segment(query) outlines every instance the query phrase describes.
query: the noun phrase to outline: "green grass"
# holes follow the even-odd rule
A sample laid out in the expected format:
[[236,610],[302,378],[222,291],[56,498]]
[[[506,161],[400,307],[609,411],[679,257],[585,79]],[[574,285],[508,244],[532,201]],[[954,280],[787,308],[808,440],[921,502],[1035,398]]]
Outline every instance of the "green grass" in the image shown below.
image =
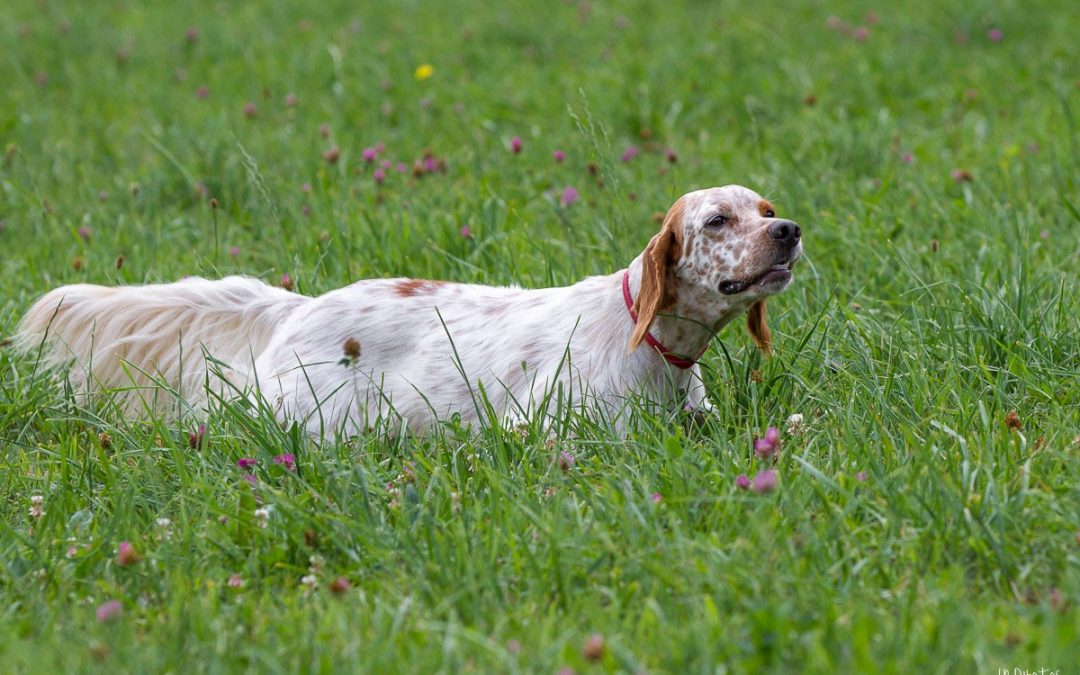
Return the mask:
[[[324,445],[226,405],[209,415],[203,447],[188,448],[193,423],[122,419],[106,406],[80,407],[29,357],[0,349],[0,655],[3,671],[258,672],[604,672],[996,672],[997,667],[1070,670],[1080,661],[1080,147],[1079,20],[1071,2],[883,3],[865,42],[828,25],[827,16],[865,26],[863,3],[568,3],[235,3],[13,2],[0,8],[0,251],[0,335],[9,335],[34,297],[63,282],[134,283],[245,272],[275,282],[287,272],[300,292],[316,294],[364,277],[400,275],[543,286],[622,268],[656,231],[651,217],[688,189],[737,182],[760,191],[803,227],[807,256],[795,287],[769,305],[778,354],[764,361],[738,329],[727,329],[704,360],[717,414],[702,427],[646,415],[626,440],[599,431],[568,438],[449,427],[429,440],[373,436]],[[750,440],[795,412],[807,418],[803,434],[785,437],[776,492],[762,496],[737,490],[735,476],[760,470]],[[381,141],[393,163],[434,155],[446,170],[419,178],[392,170],[380,188],[360,151]],[[582,647],[594,632],[606,640],[603,660],[590,665]],[[94,610],[112,598],[124,604],[121,618],[98,623]],[[257,489],[242,480],[238,457],[259,459]],[[145,559],[120,567],[116,550],[127,539]],[[556,196],[568,185],[581,191],[581,202],[561,209]],[[295,475],[271,463],[280,452],[297,454]],[[565,474],[552,460],[564,449],[578,460]],[[264,530],[253,513],[259,502],[273,507]],[[44,516],[30,517],[31,495],[43,496]],[[327,590],[337,576],[351,583],[341,596]],[[632,144],[643,152],[629,163],[618,158]],[[417,81],[413,71],[426,62],[435,74]],[[524,139],[521,155],[507,151],[512,136]],[[341,150],[336,165],[322,159],[333,144]],[[1023,429],[1003,423],[1015,409]]]

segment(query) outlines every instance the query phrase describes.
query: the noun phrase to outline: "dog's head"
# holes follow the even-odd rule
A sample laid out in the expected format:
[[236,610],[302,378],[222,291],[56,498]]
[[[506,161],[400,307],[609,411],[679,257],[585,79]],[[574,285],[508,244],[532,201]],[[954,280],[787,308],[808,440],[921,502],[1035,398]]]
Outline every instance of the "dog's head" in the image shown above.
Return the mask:
[[644,338],[657,314],[671,307],[678,300],[684,305],[713,309],[718,314],[710,320],[719,322],[732,312],[748,310],[748,329],[756,344],[767,353],[771,346],[771,335],[765,320],[765,299],[786,289],[793,281],[792,268],[802,253],[801,230],[795,222],[778,217],[768,201],[750,189],[735,184],[689,193],[678,199],[667,213],[660,232],[651,239],[642,256],[642,282],[635,306],[639,318],[630,342],[631,349],[636,348]]

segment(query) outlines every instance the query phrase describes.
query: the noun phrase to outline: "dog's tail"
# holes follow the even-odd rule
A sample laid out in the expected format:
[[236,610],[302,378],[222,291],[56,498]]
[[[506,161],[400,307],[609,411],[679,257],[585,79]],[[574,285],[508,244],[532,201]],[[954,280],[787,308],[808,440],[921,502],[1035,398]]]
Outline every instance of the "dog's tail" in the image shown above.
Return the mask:
[[[214,281],[193,277],[175,283],[111,288],[84,284],[64,286],[47,293],[32,306],[17,329],[16,344],[24,351],[38,353],[44,366],[70,366],[69,378],[84,393],[103,388],[140,393],[137,398],[128,397],[129,404],[159,400],[145,394],[164,383],[188,401],[201,401],[208,380],[223,374],[232,386],[245,387],[252,363],[269,343],[276,327],[309,298],[272,287],[256,279],[236,276]],[[217,362],[208,367],[206,356]]]

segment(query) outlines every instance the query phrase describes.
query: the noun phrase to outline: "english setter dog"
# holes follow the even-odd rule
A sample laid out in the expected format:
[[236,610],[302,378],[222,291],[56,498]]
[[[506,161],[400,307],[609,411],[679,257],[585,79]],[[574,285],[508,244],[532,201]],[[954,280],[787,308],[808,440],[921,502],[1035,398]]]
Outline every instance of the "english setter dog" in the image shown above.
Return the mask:
[[506,422],[552,413],[553,400],[576,409],[596,409],[617,420],[631,409],[627,402],[640,399],[689,410],[710,410],[698,362],[716,332],[746,311],[750,336],[767,353],[772,339],[766,323],[765,299],[792,284],[792,267],[803,252],[797,223],[776,217],[771,203],[747,187],[731,185],[692,192],[677,199],[643,252],[623,271],[585,279],[571,286],[531,290],[401,278],[360,281],[314,298],[295,294],[240,275],[213,281],[193,277],[175,283],[111,288],[84,284],[64,286],[48,293],[33,305],[18,327],[17,342],[27,351],[36,349],[48,366],[71,366],[67,375],[82,393],[105,388],[126,397],[128,414],[159,407],[163,383],[198,409],[216,394],[258,396],[282,419],[298,420],[313,434],[362,430],[384,419],[420,432],[456,413],[465,424],[488,420],[492,414]]

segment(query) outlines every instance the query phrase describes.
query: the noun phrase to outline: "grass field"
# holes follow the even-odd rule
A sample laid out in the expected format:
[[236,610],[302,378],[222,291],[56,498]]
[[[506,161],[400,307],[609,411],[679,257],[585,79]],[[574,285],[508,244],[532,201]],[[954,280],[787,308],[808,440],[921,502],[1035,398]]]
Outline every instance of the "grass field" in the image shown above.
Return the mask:
[[[0,336],[9,335],[34,298],[61,283],[127,284],[243,272],[314,295],[365,277],[407,276],[530,286],[561,285],[626,266],[657,228],[652,218],[686,190],[736,182],[760,191],[803,227],[807,256],[793,288],[769,304],[778,353],[766,360],[734,326],[718,337],[704,362],[717,414],[701,427],[647,414],[626,440],[601,433],[562,437],[449,427],[428,440],[377,436],[323,444],[226,406],[201,419],[125,421],[107,406],[77,405],[29,356],[0,351],[0,670],[143,672],[807,672],[997,673],[998,667],[1073,673],[1080,662],[1080,59],[1080,18],[1070,2],[898,3],[602,2],[166,3],[13,1],[0,8]],[[761,470],[751,440],[797,412],[805,417],[799,433],[784,433],[774,492],[740,491],[735,477]],[[286,452],[297,458],[294,472],[272,460]]]

